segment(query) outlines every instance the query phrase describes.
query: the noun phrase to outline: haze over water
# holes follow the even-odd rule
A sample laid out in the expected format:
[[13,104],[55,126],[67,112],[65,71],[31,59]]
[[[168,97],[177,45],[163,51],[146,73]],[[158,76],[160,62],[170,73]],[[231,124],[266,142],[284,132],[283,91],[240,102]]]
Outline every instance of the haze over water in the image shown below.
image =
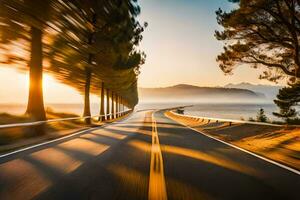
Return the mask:
[[[200,104],[196,104],[195,106],[186,108],[185,110],[185,114],[192,115],[207,117],[211,117],[231,119],[236,119],[240,120],[242,118],[246,120],[250,117],[256,118],[257,111],[261,108],[265,109],[267,115],[270,119],[275,120],[279,120],[271,114],[272,112],[277,109],[275,105],[270,103],[258,104],[247,104],[213,103],[214,104],[206,103],[202,103]],[[196,103],[192,102],[180,103],[176,102],[162,103],[152,103],[148,102],[146,103],[141,103],[137,105],[136,110],[151,109],[157,109],[174,107],[179,106],[193,105]],[[78,115],[82,115],[83,105],[81,104],[50,104],[46,106],[52,109],[57,112],[73,113]],[[6,112],[12,114],[20,115],[24,114],[26,108],[26,104],[0,104],[0,113]],[[93,103],[91,106],[91,111],[94,116],[99,114],[99,104]]]

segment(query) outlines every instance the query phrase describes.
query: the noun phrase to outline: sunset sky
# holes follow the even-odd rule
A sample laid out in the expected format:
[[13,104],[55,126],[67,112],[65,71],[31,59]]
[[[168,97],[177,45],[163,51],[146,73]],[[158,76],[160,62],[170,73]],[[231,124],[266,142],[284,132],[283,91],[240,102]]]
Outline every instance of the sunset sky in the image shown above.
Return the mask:
[[[218,41],[214,38],[214,31],[219,28],[216,22],[215,10],[220,7],[226,9],[232,9],[234,5],[224,0],[215,0],[211,1],[203,0],[139,0],[142,10],[140,21],[147,21],[149,25],[144,34],[144,38],[141,47],[147,54],[146,64],[142,66],[139,81],[139,87],[163,87],[183,83],[201,86],[222,86],[228,83],[250,82],[253,83],[269,83],[267,82],[258,80],[258,71],[247,67],[243,67],[236,70],[234,76],[225,76],[219,68],[215,60],[217,56],[222,49],[222,43]],[[0,103],[26,103],[28,90],[28,79],[27,74],[22,74],[14,69],[0,68]],[[46,103],[77,103],[82,102],[82,98],[76,91],[69,87],[58,83],[46,73],[44,83],[44,94]],[[99,102],[98,98],[92,96],[92,102]]]
[[230,82],[235,83],[243,82],[260,83],[266,83],[268,82],[258,80],[258,70],[243,67],[236,70],[233,76],[225,76],[218,66],[215,60],[217,56],[222,50],[222,43],[218,41],[214,38],[214,33],[216,29],[220,29],[216,21],[215,11],[220,7],[227,10],[231,9],[236,5],[224,0],[214,0],[210,1],[204,0],[150,0],[141,0],[140,3],[142,10],[141,21],[146,21],[150,24],[144,34],[144,39],[142,43],[142,49],[144,49],[147,55],[146,63],[142,68],[142,72],[140,78],[140,86],[147,87],[167,86],[180,83],[184,83],[202,86],[223,86]]

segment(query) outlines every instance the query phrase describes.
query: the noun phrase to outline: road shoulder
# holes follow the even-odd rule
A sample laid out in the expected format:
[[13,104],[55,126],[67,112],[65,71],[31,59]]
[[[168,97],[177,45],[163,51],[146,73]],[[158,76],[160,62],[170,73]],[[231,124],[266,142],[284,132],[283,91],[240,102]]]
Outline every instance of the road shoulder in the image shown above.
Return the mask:
[[295,128],[291,129],[269,127],[261,125],[239,124],[232,124],[230,127],[228,123],[217,122],[211,121],[210,122],[203,120],[199,119],[191,118],[187,116],[183,116],[177,115],[171,112],[165,112],[165,116],[174,120],[184,125],[192,128],[198,131],[241,148],[262,156],[288,166],[296,170],[300,170],[300,129]]

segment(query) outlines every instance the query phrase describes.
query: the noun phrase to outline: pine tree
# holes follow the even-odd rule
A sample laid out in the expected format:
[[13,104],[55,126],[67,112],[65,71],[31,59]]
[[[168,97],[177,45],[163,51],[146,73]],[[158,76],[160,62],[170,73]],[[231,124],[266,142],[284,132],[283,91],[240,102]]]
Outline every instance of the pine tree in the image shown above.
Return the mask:
[[225,28],[220,31],[216,31],[215,37],[219,40],[224,41],[224,51],[218,56],[217,60],[222,71],[227,74],[231,74],[236,67],[246,64],[254,68],[260,67],[266,69],[260,77],[275,82],[283,77],[296,78],[300,78],[300,42],[299,38],[300,30],[300,14],[299,10],[300,0],[228,0],[239,4],[237,8],[227,12],[220,9],[216,12],[218,24]]
[[276,100],[274,100],[274,103],[279,107],[280,111],[278,112],[274,112],[273,114],[278,117],[285,119],[286,122],[290,121],[289,120],[294,118],[297,117],[297,112],[295,108],[295,106],[297,106],[300,101],[300,80],[299,82],[292,84],[289,85],[289,87],[285,87],[279,90],[279,93]]
[[256,117],[258,122],[267,122],[268,120],[267,115],[266,117],[265,112],[263,108],[261,108],[258,112],[257,117]]
[[[140,11],[138,4],[132,0],[125,1],[119,0],[73,0],[75,1],[61,0],[65,3],[57,6],[61,13],[68,13],[68,17],[60,20],[55,25],[62,32],[54,37],[51,50],[49,53],[50,66],[47,71],[56,77],[60,81],[75,88],[84,95],[84,112],[83,116],[90,116],[89,93],[100,94],[102,83],[104,82],[105,87],[115,94],[121,96],[129,102],[131,106],[136,105],[138,100],[137,88],[137,77],[140,65],[144,64],[145,54],[137,50],[137,46],[142,38],[141,34],[145,28],[139,24],[136,18]],[[86,120],[87,124],[91,121]]]

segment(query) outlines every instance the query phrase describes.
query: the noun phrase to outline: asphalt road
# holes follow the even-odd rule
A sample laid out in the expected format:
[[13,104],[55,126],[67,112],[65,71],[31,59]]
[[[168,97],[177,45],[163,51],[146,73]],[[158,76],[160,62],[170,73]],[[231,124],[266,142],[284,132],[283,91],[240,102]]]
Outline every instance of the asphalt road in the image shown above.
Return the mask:
[[142,111],[133,114],[125,120],[88,131],[74,136],[31,148],[0,158],[0,200],[29,199],[101,199],[105,200],[114,199],[127,199],[132,200],[153,199],[197,199],[249,199],[253,200],[264,199],[300,199],[300,176],[294,173],[222,143],[216,141],[166,118],[162,112],[153,113],[149,111]]

